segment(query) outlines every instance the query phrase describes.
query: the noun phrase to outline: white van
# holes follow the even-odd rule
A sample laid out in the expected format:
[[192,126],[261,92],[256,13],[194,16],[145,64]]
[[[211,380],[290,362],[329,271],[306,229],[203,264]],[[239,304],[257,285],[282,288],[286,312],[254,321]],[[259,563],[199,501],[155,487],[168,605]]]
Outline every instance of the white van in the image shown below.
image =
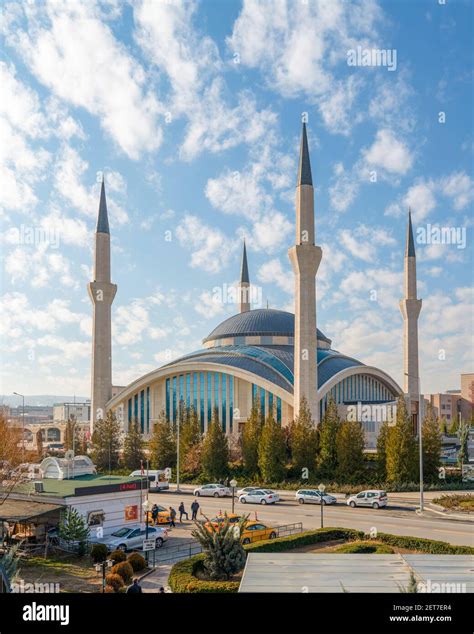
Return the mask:
[[150,490],[169,490],[169,482],[168,478],[169,470],[144,470],[143,473],[140,469],[132,472],[129,477],[148,477],[150,484]]

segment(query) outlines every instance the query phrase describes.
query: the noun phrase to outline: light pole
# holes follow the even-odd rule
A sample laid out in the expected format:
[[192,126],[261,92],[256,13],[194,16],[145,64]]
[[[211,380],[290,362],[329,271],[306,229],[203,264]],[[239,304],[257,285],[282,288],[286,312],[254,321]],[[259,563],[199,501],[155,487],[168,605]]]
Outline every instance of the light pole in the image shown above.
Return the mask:
[[181,406],[180,406],[178,411],[177,422],[177,478],[176,491],[180,493],[180,424],[181,410]]
[[106,584],[105,580],[106,574],[106,569],[111,568],[112,568],[113,564],[113,561],[108,559],[98,563],[95,566],[95,570],[98,572],[102,572],[102,593],[105,593],[105,588]]
[[234,479],[233,478],[230,482],[230,486],[232,487],[232,514],[234,514],[235,493],[235,489],[237,485],[237,481]]
[[[145,539],[148,539],[149,516],[149,512],[151,507],[151,504],[149,500],[148,495],[143,503],[142,507],[145,512],[146,523],[145,534]],[[148,562],[148,551],[146,551],[146,559]]]
[[[420,503],[420,512],[423,513],[424,509],[424,498],[423,475],[423,452],[422,431],[421,408],[421,397],[420,382],[419,377],[415,377],[407,373],[403,373],[408,377],[416,378],[418,382],[418,429],[419,451],[419,477],[420,483],[419,487]],[[409,400],[410,408],[411,410],[411,400]]]
[[323,508],[325,504],[324,499],[324,493],[326,488],[324,484],[320,483],[318,487],[318,490],[320,494],[320,498],[321,516],[321,527],[322,529],[324,525],[323,520]]
[[25,446],[24,442],[25,426],[25,396],[16,392],[13,392],[14,395],[17,395],[21,397],[23,402],[22,405],[22,458],[24,462],[25,456]]

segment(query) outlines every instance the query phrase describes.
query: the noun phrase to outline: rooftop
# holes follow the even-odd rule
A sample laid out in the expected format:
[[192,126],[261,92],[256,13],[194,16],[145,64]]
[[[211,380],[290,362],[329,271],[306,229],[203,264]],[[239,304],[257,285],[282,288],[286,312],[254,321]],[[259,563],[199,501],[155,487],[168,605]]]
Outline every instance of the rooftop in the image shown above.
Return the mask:
[[81,476],[71,479],[58,480],[54,479],[43,479],[39,481],[43,484],[44,493],[36,493],[34,490],[34,482],[19,485],[14,489],[14,493],[34,495],[36,497],[57,497],[62,498],[74,496],[77,489],[88,487],[105,487],[108,485],[117,485],[129,483],[135,483],[140,481],[140,477],[118,476],[98,475],[94,474]]

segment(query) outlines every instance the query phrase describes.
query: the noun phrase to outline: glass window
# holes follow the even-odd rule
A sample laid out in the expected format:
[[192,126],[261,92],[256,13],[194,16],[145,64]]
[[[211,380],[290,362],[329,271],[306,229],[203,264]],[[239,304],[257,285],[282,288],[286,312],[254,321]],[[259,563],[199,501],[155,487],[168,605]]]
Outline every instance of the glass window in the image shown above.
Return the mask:
[[128,400],[128,423],[130,423],[132,419],[132,400],[130,397]]
[[177,378],[175,375],[172,379],[172,421],[174,422],[176,421],[177,405]]
[[190,381],[191,377],[190,373],[186,373],[186,406],[189,408],[191,404],[190,400],[191,396],[191,388]]
[[230,431],[232,434],[233,428],[233,406],[234,408],[233,399],[234,381],[234,377],[231,375],[229,375],[229,425]]
[[198,375],[197,373],[193,373],[193,405],[196,412],[197,414],[198,412],[197,389]]
[[204,426],[205,422],[204,413],[204,383],[205,381],[204,376],[204,372],[200,372],[200,385],[199,389],[200,393],[200,414],[201,432],[204,432]]
[[363,498],[367,495],[366,494],[364,491],[363,493],[359,493],[357,496],[357,498]]
[[138,394],[135,394],[134,397],[134,418],[137,423],[138,423]]
[[222,409],[221,407],[222,428],[224,432],[226,431],[227,415],[226,417],[227,411],[227,397],[226,392],[227,388],[226,375],[222,374],[221,376],[222,388],[221,387],[222,393]]
[[281,398],[279,397],[277,397],[277,422],[281,424],[282,420],[282,405]]
[[184,375],[179,375],[179,402],[184,401],[185,396],[184,395]]
[[207,415],[208,425],[211,421],[212,417],[212,373],[208,371],[207,376],[207,387],[208,391],[207,402]]
[[260,388],[260,406],[263,418],[264,416],[265,418],[265,390],[262,388]]
[[140,395],[140,426],[141,432],[143,435],[144,431],[145,418],[144,416],[145,394],[144,390],[141,390]]
[[168,378],[167,377],[165,386],[166,398],[166,416],[167,420],[170,420],[170,379]]
[[148,434],[150,430],[150,387],[148,386],[146,391],[147,393],[147,397],[146,395],[147,400],[146,415],[146,429]]

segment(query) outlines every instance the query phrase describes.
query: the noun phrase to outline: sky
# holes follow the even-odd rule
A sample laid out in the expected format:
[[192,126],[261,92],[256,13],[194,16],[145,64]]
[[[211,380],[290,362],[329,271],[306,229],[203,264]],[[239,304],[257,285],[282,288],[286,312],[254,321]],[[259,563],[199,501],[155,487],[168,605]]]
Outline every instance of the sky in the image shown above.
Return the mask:
[[0,393],[90,395],[91,306],[86,287],[90,280],[101,174],[105,177],[112,246],[112,281],[119,286],[113,306],[113,383],[120,386],[183,354],[201,348],[201,340],[220,322],[239,311],[229,290],[238,280],[243,237],[247,244],[250,278],[261,306],[293,311],[293,278],[286,250],[294,243],[294,200],[301,121],[307,121],[315,197],[316,242],[324,251],[317,277],[317,325],[333,342],[333,348],[384,370],[402,385],[402,320],[398,301],[403,295],[403,258],[408,206],[412,210],[418,266],[418,295],[424,300],[419,322],[421,390],[427,394],[460,386],[460,373],[472,371],[473,90],[473,8],[463,0],[364,1],[314,0],[211,0],[181,2],[177,0],[2,2],[0,62],[0,201],[2,269],[0,322],[2,366]]

